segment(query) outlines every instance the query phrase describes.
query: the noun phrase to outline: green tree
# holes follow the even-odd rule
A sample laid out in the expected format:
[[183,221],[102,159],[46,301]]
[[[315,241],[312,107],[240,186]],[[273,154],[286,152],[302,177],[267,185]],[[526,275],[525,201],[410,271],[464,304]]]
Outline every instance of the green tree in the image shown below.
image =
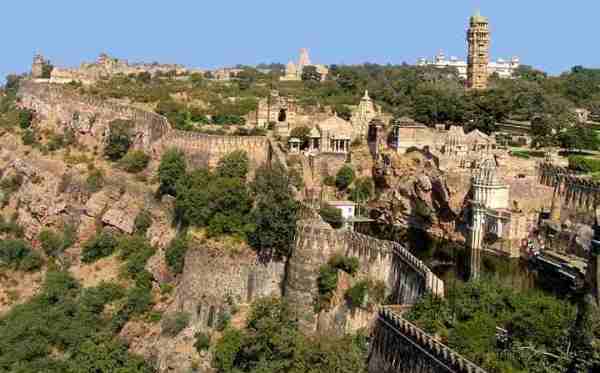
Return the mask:
[[119,161],[119,165],[126,171],[130,173],[138,173],[144,170],[147,166],[149,162],[150,158],[147,154],[140,150],[131,150]]
[[363,177],[356,180],[352,189],[350,193],[350,199],[355,202],[359,203],[368,201],[373,195],[374,191],[374,184],[371,178],[367,177]]
[[323,220],[328,223],[334,228],[338,229],[342,227],[344,223],[344,220],[342,216],[341,210],[328,204],[323,204],[319,210],[319,213]]
[[186,173],[186,164],[185,155],[180,151],[176,149],[169,149],[161,158],[158,173],[160,184],[159,191],[161,195],[167,194],[176,195],[177,192],[176,187],[178,182]]
[[290,179],[281,165],[276,164],[272,167],[262,166],[257,170],[255,180],[252,186],[253,192],[256,198],[256,206],[252,214],[256,228],[248,236],[248,240],[251,246],[256,250],[263,253],[272,252],[281,257],[286,257],[290,255],[295,236],[298,204],[294,199],[290,186]]
[[185,256],[187,252],[189,244],[187,238],[183,233],[171,241],[165,252],[165,257],[167,264],[172,272],[177,275],[182,273],[184,268],[185,260]]
[[301,77],[302,81],[309,82],[320,82],[322,78],[321,74],[318,72],[316,66],[312,66],[308,65],[310,66],[305,66],[303,67]]
[[339,190],[345,190],[351,185],[355,178],[355,173],[352,167],[348,165],[345,165],[337,172],[336,177],[336,185]]
[[113,121],[109,124],[109,133],[106,145],[104,149],[104,154],[112,161],[118,161],[124,156],[132,145],[131,134],[131,129],[133,125],[131,121],[118,119]]
[[95,261],[98,259],[111,255],[115,250],[118,244],[117,239],[109,231],[105,230],[90,239],[84,244],[81,256],[81,260],[85,263],[90,263]]
[[310,132],[311,132],[310,128],[309,128],[305,126],[299,126],[294,128],[293,128],[291,132],[290,133],[290,138],[296,138],[300,140],[301,140],[301,148],[303,149],[307,147],[310,139]]
[[249,168],[249,160],[246,151],[240,150],[229,153],[220,159],[216,171],[217,175],[221,177],[228,177],[233,178],[246,179]]

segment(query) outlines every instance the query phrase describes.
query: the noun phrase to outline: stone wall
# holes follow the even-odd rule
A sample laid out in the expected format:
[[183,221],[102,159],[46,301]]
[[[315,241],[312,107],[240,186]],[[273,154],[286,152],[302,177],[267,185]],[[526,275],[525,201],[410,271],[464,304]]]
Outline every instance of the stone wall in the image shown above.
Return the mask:
[[398,304],[413,304],[425,291],[444,296],[444,283],[433,274],[429,268],[399,244],[375,239],[355,232],[333,229],[308,207],[302,209],[309,210],[302,213],[298,222],[295,246],[289,261],[285,289],[285,295],[291,303],[295,305],[299,313],[300,326],[307,331],[314,331],[316,327],[316,316],[313,310],[314,300],[318,293],[317,282],[319,267],[327,263],[334,254],[340,254],[350,257],[358,257],[360,265],[357,277],[383,281],[390,290],[393,301]]
[[191,317],[191,324],[198,330],[202,330],[216,326],[219,315],[227,310],[228,306],[227,300],[229,299],[237,304],[248,304],[259,298],[269,296],[282,296],[282,287],[285,270],[285,263],[272,261],[267,263],[260,263],[254,254],[244,257],[233,257],[204,248],[195,248],[188,251],[181,283],[178,287],[175,301],[177,310],[189,313]]
[[315,178],[320,177],[322,179],[328,176],[335,176],[339,170],[343,167],[347,160],[347,155],[338,153],[319,153],[311,157],[309,161]]
[[80,95],[63,87],[30,81],[25,81],[20,84],[19,93],[21,105],[33,110],[43,119],[49,119],[72,127],[78,136],[83,138],[89,143],[102,142],[107,133],[108,124],[115,119],[131,120],[134,124],[134,146],[149,152],[152,145],[167,133],[171,128],[166,118],[157,114],[132,107],[118,104],[95,97]]
[[154,148],[154,152],[158,156],[163,152],[171,148],[176,148],[184,152],[187,156],[191,164],[197,167],[203,167],[214,168],[222,157],[234,151],[241,150],[247,152],[250,163],[250,169],[254,170],[262,164],[270,164],[271,156],[271,148],[267,137],[253,136],[216,136],[187,131],[171,130]]

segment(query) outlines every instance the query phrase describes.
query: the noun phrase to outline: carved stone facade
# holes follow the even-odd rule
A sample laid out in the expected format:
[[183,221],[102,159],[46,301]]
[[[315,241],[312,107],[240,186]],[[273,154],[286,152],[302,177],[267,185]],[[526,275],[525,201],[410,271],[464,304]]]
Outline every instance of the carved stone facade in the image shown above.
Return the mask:
[[368,91],[365,92],[359,104],[353,111],[352,116],[350,120],[357,134],[356,138],[357,137],[364,138],[367,136],[369,123],[380,114],[379,110],[370,97]]
[[528,237],[530,230],[534,227],[531,217],[511,207],[509,201],[509,186],[501,180],[497,172],[497,165],[493,159],[487,159],[480,166],[472,178],[472,192],[468,244],[472,250],[489,249],[511,257],[519,257],[522,240]]
[[488,82],[488,70],[489,58],[490,36],[489,23],[486,17],[481,16],[477,11],[470,19],[470,26],[467,32],[468,51],[467,68],[467,87],[473,89],[486,89]]

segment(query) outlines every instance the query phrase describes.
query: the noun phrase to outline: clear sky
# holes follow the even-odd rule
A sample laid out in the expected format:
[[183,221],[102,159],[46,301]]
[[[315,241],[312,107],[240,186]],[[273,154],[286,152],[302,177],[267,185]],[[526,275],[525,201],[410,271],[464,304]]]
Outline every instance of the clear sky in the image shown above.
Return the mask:
[[286,62],[297,57],[299,48],[308,47],[314,63],[414,63],[418,57],[435,55],[441,48],[449,55],[463,57],[466,53],[465,34],[468,18],[477,7],[490,19],[492,31],[492,58],[520,56],[523,62],[556,74],[576,65],[600,67],[600,21],[600,1],[596,0],[366,0],[236,0],[103,0],[97,1],[75,0],[3,0],[0,5],[0,30],[3,48],[0,58],[0,80],[9,72],[23,72],[29,69],[34,52],[40,51],[57,66],[72,66],[84,61],[93,61],[101,51],[132,61],[179,63],[192,67],[211,68],[220,66],[266,62]]

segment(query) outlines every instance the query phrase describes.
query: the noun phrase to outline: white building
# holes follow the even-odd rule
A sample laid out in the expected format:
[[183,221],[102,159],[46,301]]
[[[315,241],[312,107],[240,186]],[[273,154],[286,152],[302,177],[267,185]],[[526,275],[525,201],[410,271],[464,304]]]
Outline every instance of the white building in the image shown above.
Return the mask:
[[346,222],[347,221],[355,217],[356,203],[349,201],[339,200],[341,201],[329,201],[328,204],[340,210],[343,218]]
[[[421,57],[417,62],[417,66],[431,66],[441,68],[455,67],[458,71],[459,77],[466,79],[467,77],[467,61],[451,56],[448,60],[441,50],[431,61]],[[512,78],[515,70],[520,66],[520,60],[518,57],[514,57],[509,60],[505,60],[500,58],[495,61],[490,61],[488,67],[488,72],[490,75],[497,73],[500,78]]]

